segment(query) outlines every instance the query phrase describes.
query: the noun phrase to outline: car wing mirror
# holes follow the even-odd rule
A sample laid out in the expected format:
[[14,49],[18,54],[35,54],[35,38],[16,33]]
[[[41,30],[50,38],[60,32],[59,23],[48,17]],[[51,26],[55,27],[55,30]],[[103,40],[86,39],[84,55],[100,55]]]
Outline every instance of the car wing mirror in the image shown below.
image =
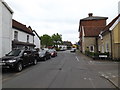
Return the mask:
[[5,56],[8,56],[8,54],[5,54]]

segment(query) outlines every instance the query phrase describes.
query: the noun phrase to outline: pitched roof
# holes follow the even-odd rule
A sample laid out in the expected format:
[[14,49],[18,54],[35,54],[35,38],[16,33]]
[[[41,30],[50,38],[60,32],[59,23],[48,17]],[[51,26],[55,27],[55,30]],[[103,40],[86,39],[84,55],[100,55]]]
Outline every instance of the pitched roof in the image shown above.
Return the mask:
[[34,35],[32,31],[28,28],[27,29],[26,25],[24,25],[21,23],[13,19],[12,22],[12,27],[21,31],[25,32],[29,34]]
[[10,12],[11,14],[15,13],[13,11],[4,0],[1,0],[1,1],[3,4]]
[[86,37],[97,37],[104,27],[99,26],[101,27],[93,27],[85,26],[84,28],[84,32]]
[[112,27],[113,24],[119,19],[120,15],[120,14],[110,22],[103,30],[102,34],[103,34],[111,29],[109,28]]
[[104,20],[108,19],[108,17],[104,17],[96,16],[89,16],[91,17],[87,17],[80,20],[82,21],[91,20],[101,20],[106,19]]

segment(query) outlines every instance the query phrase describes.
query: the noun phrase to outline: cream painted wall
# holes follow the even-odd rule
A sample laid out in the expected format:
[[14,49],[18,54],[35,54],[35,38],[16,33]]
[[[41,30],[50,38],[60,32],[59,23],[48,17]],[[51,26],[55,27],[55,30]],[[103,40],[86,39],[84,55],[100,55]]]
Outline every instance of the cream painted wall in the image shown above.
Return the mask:
[[120,43],[120,21],[113,29],[113,30],[114,38],[113,36],[114,40],[114,43]]
[[98,46],[101,53],[105,53],[106,51],[107,43],[108,45],[108,49],[109,47],[108,52],[112,53],[111,52],[111,46],[110,33],[108,35],[107,33],[104,37],[103,35],[103,39],[100,39],[99,37],[98,42]]

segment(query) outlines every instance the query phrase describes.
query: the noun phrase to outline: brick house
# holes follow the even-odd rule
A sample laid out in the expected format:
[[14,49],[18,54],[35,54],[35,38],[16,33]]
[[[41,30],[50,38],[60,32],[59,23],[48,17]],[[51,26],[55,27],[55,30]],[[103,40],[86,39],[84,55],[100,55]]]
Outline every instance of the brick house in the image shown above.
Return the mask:
[[120,59],[120,53],[119,55],[120,51],[120,14],[115,18],[103,29],[99,35],[98,42],[98,48],[99,52],[104,53],[108,52],[111,58],[114,59]]
[[79,27],[79,31],[80,45],[80,51],[83,53],[85,53],[85,51],[96,52],[98,51],[98,47],[96,46],[98,46],[97,39],[98,36],[101,30],[102,31],[104,27],[105,29],[106,23],[106,19],[107,21],[108,17],[103,17],[95,16],[94,17],[92,13],[89,13],[87,18],[84,18],[80,20]]

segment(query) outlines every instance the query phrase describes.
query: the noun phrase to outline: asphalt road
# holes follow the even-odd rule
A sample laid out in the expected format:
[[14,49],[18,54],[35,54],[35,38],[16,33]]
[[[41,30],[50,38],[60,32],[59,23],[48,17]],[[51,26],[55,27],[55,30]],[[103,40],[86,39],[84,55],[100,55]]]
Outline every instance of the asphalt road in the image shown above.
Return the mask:
[[21,72],[17,73],[13,71],[4,71],[2,74],[2,87],[5,88],[115,88],[115,86],[109,82],[109,81],[102,77],[105,76],[109,76],[114,74],[114,76],[117,75],[118,63],[114,62],[106,61],[94,61],[88,58],[81,54],[77,53],[71,53],[68,51],[62,51],[64,52],[59,52],[57,57],[51,59],[46,61],[40,62],[39,61],[37,65],[27,67]]

